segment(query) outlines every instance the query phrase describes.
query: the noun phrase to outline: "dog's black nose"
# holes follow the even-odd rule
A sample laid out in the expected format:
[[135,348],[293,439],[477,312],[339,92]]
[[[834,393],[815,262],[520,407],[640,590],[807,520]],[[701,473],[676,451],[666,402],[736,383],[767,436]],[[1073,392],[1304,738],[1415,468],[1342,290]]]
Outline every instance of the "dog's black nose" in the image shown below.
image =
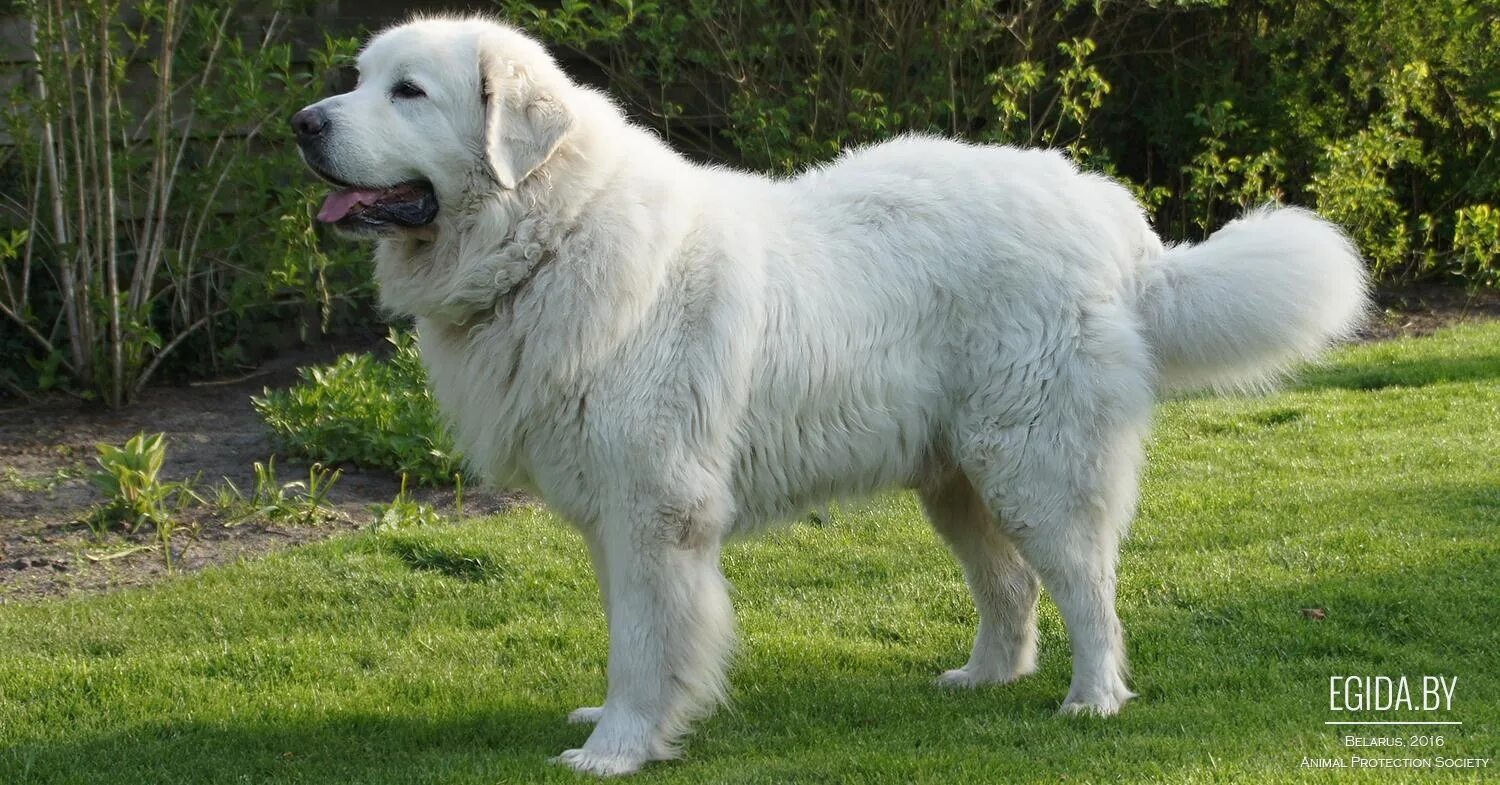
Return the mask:
[[327,115],[322,110],[315,107],[310,107],[299,110],[291,117],[291,125],[299,141],[305,141],[318,136],[328,127]]

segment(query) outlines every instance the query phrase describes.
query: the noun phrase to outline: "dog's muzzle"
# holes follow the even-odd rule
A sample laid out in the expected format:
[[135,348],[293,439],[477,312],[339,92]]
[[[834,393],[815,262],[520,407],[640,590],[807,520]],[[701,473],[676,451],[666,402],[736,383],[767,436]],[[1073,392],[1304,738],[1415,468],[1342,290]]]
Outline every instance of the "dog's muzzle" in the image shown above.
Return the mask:
[[435,220],[439,207],[432,184],[425,180],[409,180],[390,185],[370,186],[352,184],[334,174],[334,169],[323,151],[333,127],[331,119],[323,109],[315,105],[300,110],[293,115],[290,122],[304,161],[318,176],[340,188],[328,195],[317,215],[319,221],[352,230],[398,227],[414,228],[424,226]]

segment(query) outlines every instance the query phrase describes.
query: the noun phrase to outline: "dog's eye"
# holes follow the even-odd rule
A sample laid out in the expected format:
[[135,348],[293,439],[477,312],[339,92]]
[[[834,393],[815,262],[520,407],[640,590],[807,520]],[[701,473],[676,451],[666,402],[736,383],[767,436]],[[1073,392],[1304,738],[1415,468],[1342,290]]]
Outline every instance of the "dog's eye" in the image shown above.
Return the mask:
[[425,97],[426,93],[415,83],[408,80],[404,80],[395,84],[391,91],[392,97],[399,98],[412,99]]

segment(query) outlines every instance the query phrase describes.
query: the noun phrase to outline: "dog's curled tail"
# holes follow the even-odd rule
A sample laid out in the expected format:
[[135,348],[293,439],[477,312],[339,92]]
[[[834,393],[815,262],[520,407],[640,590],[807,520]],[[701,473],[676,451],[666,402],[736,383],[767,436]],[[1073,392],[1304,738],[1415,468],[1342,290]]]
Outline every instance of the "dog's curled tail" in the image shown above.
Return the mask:
[[1138,272],[1137,310],[1144,328],[1144,336],[1155,357],[1160,387],[1166,390],[1198,389],[1242,390],[1266,387],[1298,361],[1314,358],[1333,342],[1353,336],[1369,308],[1367,274],[1356,249],[1340,229],[1303,208],[1260,208],[1223,227],[1200,244],[1169,247],[1160,257],[1146,261]]

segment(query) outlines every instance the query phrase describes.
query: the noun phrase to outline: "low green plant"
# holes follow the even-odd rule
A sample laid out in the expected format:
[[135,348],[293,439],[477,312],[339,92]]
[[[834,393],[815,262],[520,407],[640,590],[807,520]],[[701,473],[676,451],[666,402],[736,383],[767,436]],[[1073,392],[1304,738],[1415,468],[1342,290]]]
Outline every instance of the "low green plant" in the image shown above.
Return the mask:
[[254,485],[248,499],[234,483],[226,478],[216,491],[214,507],[231,517],[227,525],[233,526],[254,519],[301,525],[317,525],[340,515],[329,503],[329,493],[342,475],[342,470],[325,468],[320,462],[309,466],[307,479],[283,483],[278,480],[274,456],[266,461],[253,463]]
[[169,572],[173,569],[172,542],[179,530],[186,529],[196,538],[198,530],[198,523],[184,520],[182,513],[192,503],[202,503],[203,499],[193,490],[197,477],[190,481],[169,484],[173,498],[170,510],[166,516],[155,523],[154,533],[166,567]]
[[342,469],[329,469],[318,463],[314,463],[309,468],[307,481],[302,486],[302,513],[299,520],[310,524],[320,512],[331,509],[329,503],[329,493],[342,475]]
[[0,487],[9,487],[21,492],[34,493],[42,492],[50,494],[55,492],[60,485],[83,475],[81,464],[57,468],[51,474],[35,476],[26,476],[13,466],[0,467]]
[[407,477],[416,485],[442,485],[450,483],[462,463],[426,386],[426,374],[419,361],[414,334],[392,330],[388,339],[394,350],[385,360],[369,353],[341,355],[332,365],[300,369],[302,382],[284,390],[268,390],[251,401],[271,430],[277,450],[322,463],[352,463],[363,467],[386,468]]
[[275,464],[275,455],[264,462],[253,462],[252,469],[254,477],[254,485],[250,505],[255,506],[279,507],[286,503],[288,489],[279,484]]
[[213,510],[222,515],[237,515],[243,506],[247,503],[243,494],[239,487],[226,477],[221,484],[214,487],[212,500],[208,502]]
[[376,521],[376,528],[380,530],[391,530],[434,525],[442,522],[443,518],[432,506],[415,500],[409,492],[407,476],[403,474],[399,493],[389,504],[377,504],[372,506]]
[[90,519],[92,526],[99,535],[112,528],[121,527],[132,533],[147,524],[160,524],[168,519],[167,507],[172,494],[171,484],[161,482],[159,474],[165,460],[166,450],[164,433],[149,436],[139,433],[120,446],[97,444],[98,455],[96,459],[99,469],[90,474],[90,482],[105,495],[106,501],[94,511]]
[[139,433],[120,446],[99,443],[96,461],[100,468],[89,475],[90,482],[105,495],[105,502],[93,510],[85,521],[100,541],[112,530],[119,528],[133,534],[148,525],[153,527],[167,565],[171,568],[171,541],[179,526],[180,514],[190,502],[203,502],[193,489],[191,481],[164,482],[159,476],[167,454],[164,433],[149,436]]
[[1459,210],[1455,234],[1455,246],[1462,256],[1462,263],[1466,278],[1476,285],[1500,288],[1500,211],[1487,204],[1480,204]]

